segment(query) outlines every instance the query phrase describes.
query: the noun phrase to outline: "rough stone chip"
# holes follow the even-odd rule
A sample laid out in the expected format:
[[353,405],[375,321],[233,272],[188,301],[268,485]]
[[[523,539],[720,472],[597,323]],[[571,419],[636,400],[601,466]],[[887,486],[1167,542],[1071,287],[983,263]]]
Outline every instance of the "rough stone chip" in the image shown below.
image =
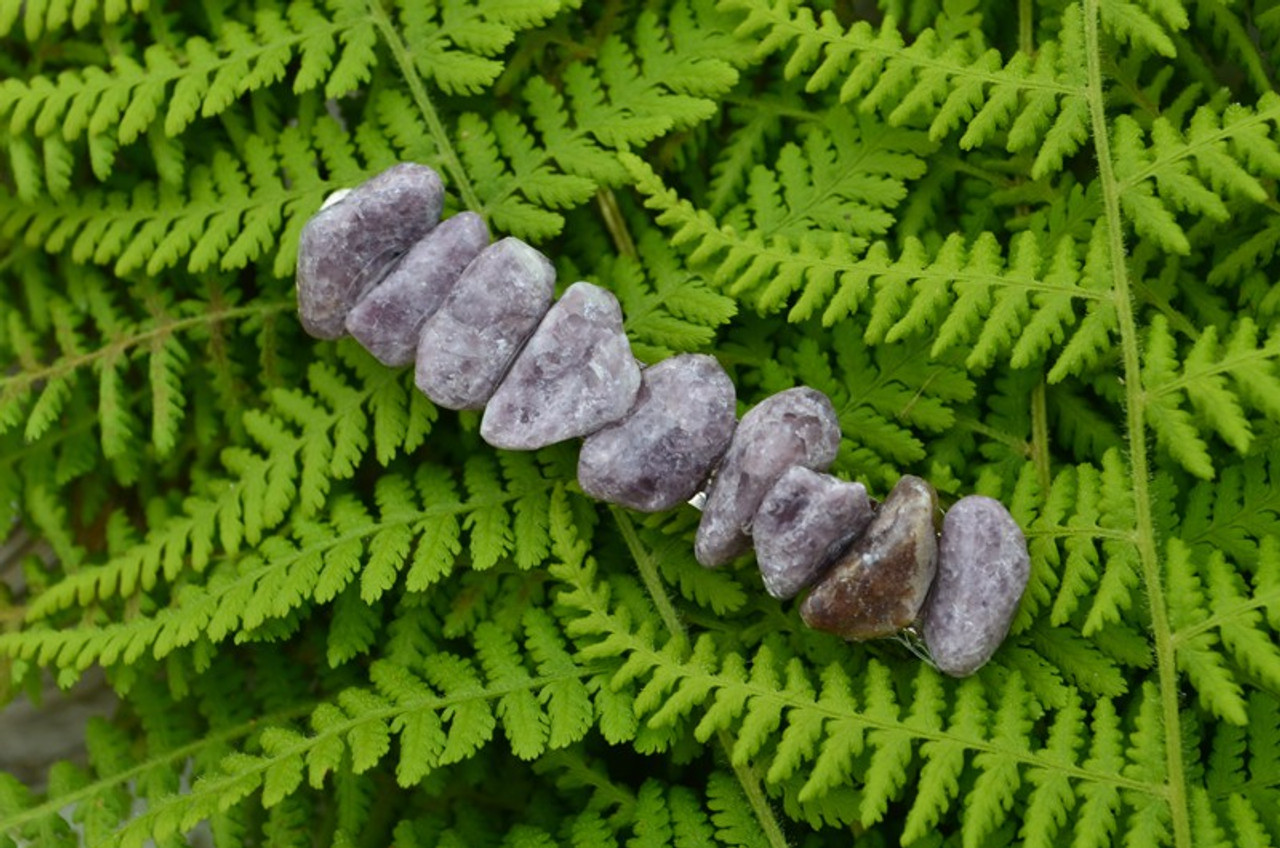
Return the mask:
[[642,378],[624,331],[622,310],[615,296],[607,290],[583,281],[571,285],[548,311],[487,404],[480,428],[481,437],[496,448],[529,451],[571,438],[585,436],[623,417],[634,403]]
[[1029,578],[1030,561],[1024,534],[1005,507],[997,501],[983,496],[966,496],[955,503],[945,516],[941,536],[938,576],[923,613],[923,633],[928,649],[939,669],[953,676],[971,675],[993,655],[1008,631]]
[[715,475],[708,493],[695,543],[695,556],[703,566],[712,567],[724,564],[748,549],[751,522],[766,493],[787,469],[796,464],[823,472],[836,457],[840,438],[839,423],[832,403],[823,393],[807,387],[798,387],[781,392],[766,399],[745,414]]
[[555,268],[543,254],[517,238],[507,237],[486,248],[469,264],[439,310],[424,323],[418,346],[415,377],[418,388],[437,405],[453,410],[482,408],[494,392],[511,363],[550,306],[554,291]]
[[482,218],[473,212],[462,212],[444,221],[411,248],[388,275],[359,301],[346,319],[347,331],[384,365],[398,367],[413,363],[422,325],[438,309],[464,269],[489,244],[489,232]]
[[353,189],[332,204],[328,204],[307,222],[300,236],[296,282],[300,320],[306,332],[318,338],[333,339],[343,336],[347,315],[363,294],[384,277],[397,260],[437,225],[442,210],[444,194],[440,176],[429,167],[404,162],[390,168]]
[[598,431],[586,439],[579,454],[578,481],[586,495],[647,513],[670,509],[694,496],[729,443],[735,428],[735,387],[714,357],[688,353],[672,357],[644,370],[635,405],[625,418]]
[[934,521],[937,504],[933,488],[919,477],[903,476],[883,503],[865,533],[856,540],[815,586],[801,606],[801,616],[808,625],[855,641],[889,636],[913,622],[919,614],[937,570],[938,551]]
[[758,563],[766,589],[775,599],[791,598],[820,578],[830,564],[871,523],[873,512],[865,487],[794,465],[784,473],[767,493],[754,518],[752,531]]

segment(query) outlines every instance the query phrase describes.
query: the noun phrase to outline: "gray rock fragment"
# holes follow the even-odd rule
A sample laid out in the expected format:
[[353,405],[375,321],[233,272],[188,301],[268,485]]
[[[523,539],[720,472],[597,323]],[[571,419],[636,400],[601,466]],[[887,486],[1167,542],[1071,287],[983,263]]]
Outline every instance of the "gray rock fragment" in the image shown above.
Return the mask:
[[1030,562],[1025,535],[1004,506],[994,499],[974,495],[959,499],[945,515],[941,536],[938,576],[923,612],[923,636],[937,668],[953,676],[968,676],[988,661],[1005,638],[1029,579]]
[[764,496],[782,474],[794,464],[821,471],[825,470],[835,458],[840,440],[840,428],[833,405],[824,394],[808,387],[797,387],[771,396],[744,415],[711,484],[695,543],[695,556],[706,567],[722,565],[748,549],[750,524]]
[[414,361],[422,325],[438,309],[464,269],[489,244],[489,232],[482,218],[473,212],[462,212],[444,221],[409,249],[387,276],[361,299],[347,316],[346,327],[349,333],[383,364],[395,367],[407,365]]
[[624,331],[622,311],[616,297],[607,290],[585,282],[574,283],[549,310],[486,405],[479,433],[490,444],[501,449],[532,450],[571,438],[585,436],[623,417],[633,404],[641,383],[641,374]]
[[814,587],[801,606],[801,615],[807,625],[856,641],[892,635],[916,620],[937,571],[938,552],[934,520],[937,503],[933,488],[919,477],[903,476],[883,503],[865,533],[857,539]]
[[554,292],[555,268],[542,253],[517,238],[507,237],[486,248],[468,265],[439,310],[424,323],[418,346],[415,376],[417,387],[435,403],[449,409],[480,409],[489,400],[515,357],[550,306]]
[[300,236],[296,281],[300,320],[306,332],[318,338],[333,339],[343,336],[347,315],[362,295],[385,276],[398,259],[437,225],[442,209],[444,194],[440,178],[432,168],[412,163],[400,163],[364,182],[318,212],[306,223]]
[[731,381],[714,357],[684,353],[645,369],[635,404],[626,417],[586,438],[579,455],[578,480],[583,491],[592,497],[648,513],[672,508],[694,496],[729,443],[735,428],[735,390]]
[[821,577],[832,562],[872,522],[873,510],[864,485],[846,481],[794,465],[784,473],[767,493],[754,518],[752,532],[758,563],[766,589],[776,599],[791,598]]

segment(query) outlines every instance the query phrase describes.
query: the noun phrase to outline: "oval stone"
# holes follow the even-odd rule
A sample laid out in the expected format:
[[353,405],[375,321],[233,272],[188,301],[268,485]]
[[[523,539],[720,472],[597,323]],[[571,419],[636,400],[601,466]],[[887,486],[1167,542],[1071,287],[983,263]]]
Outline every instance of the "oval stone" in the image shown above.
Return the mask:
[[389,274],[357,303],[345,320],[347,331],[384,365],[395,367],[407,365],[414,361],[422,326],[429,317],[436,312],[465,268],[489,243],[489,231],[483,219],[473,212],[462,212],[444,221],[409,249]]
[[782,475],[766,495],[755,515],[752,531],[757,559],[766,590],[777,599],[791,598],[820,578],[832,562],[872,522],[873,510],[865,488],[861,483],[850,482],[794,465]]
[[797,387],[776,394],[766,399],[744,415],[711,483],[695,542],[695,556],[702,565],[712,568],[723,564],[748,550],[751,522],[765,495],[783,473],[794,464],[821,471],[826,470],[835,459],[839,447],[840,430],[834,407],[826,395],[809,387]]
[[572,284],[546,314],[486,406],[480,429],[481,436],[490,444],[501,449],[530,450],[591,433],[623,417],[631,407],[641,384],[641,373],[623,328],[623,316],[617,298],[609,291],[584,281]]
[[923,613],[923,638],[938,669],[953,676],[968,676],[988,661],[1005,638],[1029,579],[1030,560],[1024,533],[1005,507],[995,499],[974,495],[959,499],[945,515],[941,536],[938,576]]
[[938,550],[934,520],[937,503],[933,487],[920,478],[908,475],[902,478],[882,504],[863,536],[859,537],[820,580],[801,605],[800,614],[807,625],[854,641],[890,636],[913,622],[918,616],[937,571]]
[[591,497],[648,513],[670,509],[694,496],[729,443],[735,428],[735,389],[727,374],[712,356],[685,354],[672,357],[644,370],[636,402],[625,418],[596,432],[584,441],[579,457],[577,477],[582,490]]
[[382,280],[399,258],[437,225],[443,207],[444,191],[439,175],[429,167],[411,163],[397,164],[327,204],[306,223],[300,236],[296,281],[300,320],[306,332],[320,339],[336,339],[344,334],[347,315],[364,293]]
[[554,292],[555,269],[550,261],[540,252],[517,238],[507,237],[486,248],[468,265],[439,310],[425,322],[418,344],[415,379],[418,388],[437,405],[453,410],[482,408],[495,391],[516,355],[550,307]]

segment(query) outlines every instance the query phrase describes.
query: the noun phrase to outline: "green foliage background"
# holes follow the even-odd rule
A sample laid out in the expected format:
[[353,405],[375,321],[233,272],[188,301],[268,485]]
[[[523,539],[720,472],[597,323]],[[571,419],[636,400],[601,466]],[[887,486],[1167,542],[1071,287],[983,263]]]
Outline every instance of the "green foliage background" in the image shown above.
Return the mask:
[[[270,0],[5,0],[0,7],[0,532],[48,551],[24,560],[22,593],[0,598],[0,680],[6,700],[51,672],[65,686],[98,664],[123,700],[118,717],[88,726],[91,766],[56,765],[39,791],[0,773],[0,845],[175,845],[202,820],[220,845],[455,846],[952,845],[1280,846],[1280,375],[1280,204],[1280,3],[1219,0],[920,0],[592,2],[588,0]],[[687,349],[713,352],[733,375],[743,406],[799,382],[833,397],[846,435],[835,470],[882,493],[905,471],[927,476],[948,499],[974,490],[1004,499],[1029,533],[1034,573],[1012,634],[991,664],[965,682],[943,678],[896,643],[849,645],[802,628],[793,604],[770,601],[751,565],[706,572],[691,560],[692,510],[647,518],[593,503],[575,492],[572,445],[526,454],[492,451],[477,438],[475,415],[438,414],[412,387],[412,373],[382,368],[355,345],[306,339],[293,314],[292,272],[299,230],[326,195],[402,160],[426,162],[445,175],[451,210],[470,208],[555,257],[562,283],[591,278],[620,295],[637,355],[651,362]]]

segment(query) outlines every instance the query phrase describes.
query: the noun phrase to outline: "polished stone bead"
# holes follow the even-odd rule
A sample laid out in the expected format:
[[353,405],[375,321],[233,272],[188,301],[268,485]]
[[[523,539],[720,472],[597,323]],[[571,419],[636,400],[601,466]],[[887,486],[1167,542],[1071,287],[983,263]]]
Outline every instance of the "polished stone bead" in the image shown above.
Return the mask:
[[418,346],[415,376],[417,387],[435,403],[449,409],[480,409],[490,399],[514,358],[550,307],[554,292],[555,268],[542,253],[517,238],[507,237],[486,248],[467,267],[439,310],[424,323]]
[[320,210],[305,225],[300,236],[296,282],[300,319],[305,331],[318,338],[335,339],[343,335],[348,312],[367,291],[382,280],[399,258],[436,226],[442,210],[444,195],[441,180],[433,169],[412,163],[402,163],[390,168],[353,189]]
[[913,622],[919,614],[937,570],[938,550],[934,519],[937,503],[933,488],[921,478],[904,475],[882,504],[864,534],[856,540],[814,587],[801,606],[802,619],[811,627],[837,634],[847,639],[862,640],[892,635]]
[[489,244],[489,231],[482,218],[473,212],[463,212],[444,221],[411,248],[385,278],[361,299],[347,317],[346,326],[349,333],[383,364],[395,367],[407,365],[414,361],[422,325],[438,309],[466,266]]
[[922,615],[924,640],[937,667],[949,675],[963,676],[973,673],[991,657],[1006,636],[1030,576],[1030,560],[1024,534],[1002,503],[983,496],[967,496],[956,502],[945,516],[941,535],[938,576]]
[[767,493],[754,518],[752,532],[757,559],[766,590],[776,599],[791,598],[821,577],[832,562],[871,523],[873,512],[865,487],[794,465],[784,473]]
[[626,417],[586,438],[579,455],[578,480],[583,491],[591,497],[646,512],[657,512],[673,508],[696,494],[729,443],[735,428],[735,390],[731,381],[714,357],[684,353],[645,369],[636,402]]
[[766,399],[744,415],[711,483],[695,543],[695,558],[705,566],[712,567],[724,564],[748,549],[751,522],[764,496],[782,474],[794,464],[817,470],[825,470],[836,457],[841,432],[834,408],[825,394],[807,387],[798,387],[781,392]]
[[548,311],[487,404],[481,424],[480,435],[492,446],[510,450],[530,450],[589,434],[623,417],[634,403],[642,379],[623,327],[623,315],[617,299],[610,291],[583,281],[571,285]]

